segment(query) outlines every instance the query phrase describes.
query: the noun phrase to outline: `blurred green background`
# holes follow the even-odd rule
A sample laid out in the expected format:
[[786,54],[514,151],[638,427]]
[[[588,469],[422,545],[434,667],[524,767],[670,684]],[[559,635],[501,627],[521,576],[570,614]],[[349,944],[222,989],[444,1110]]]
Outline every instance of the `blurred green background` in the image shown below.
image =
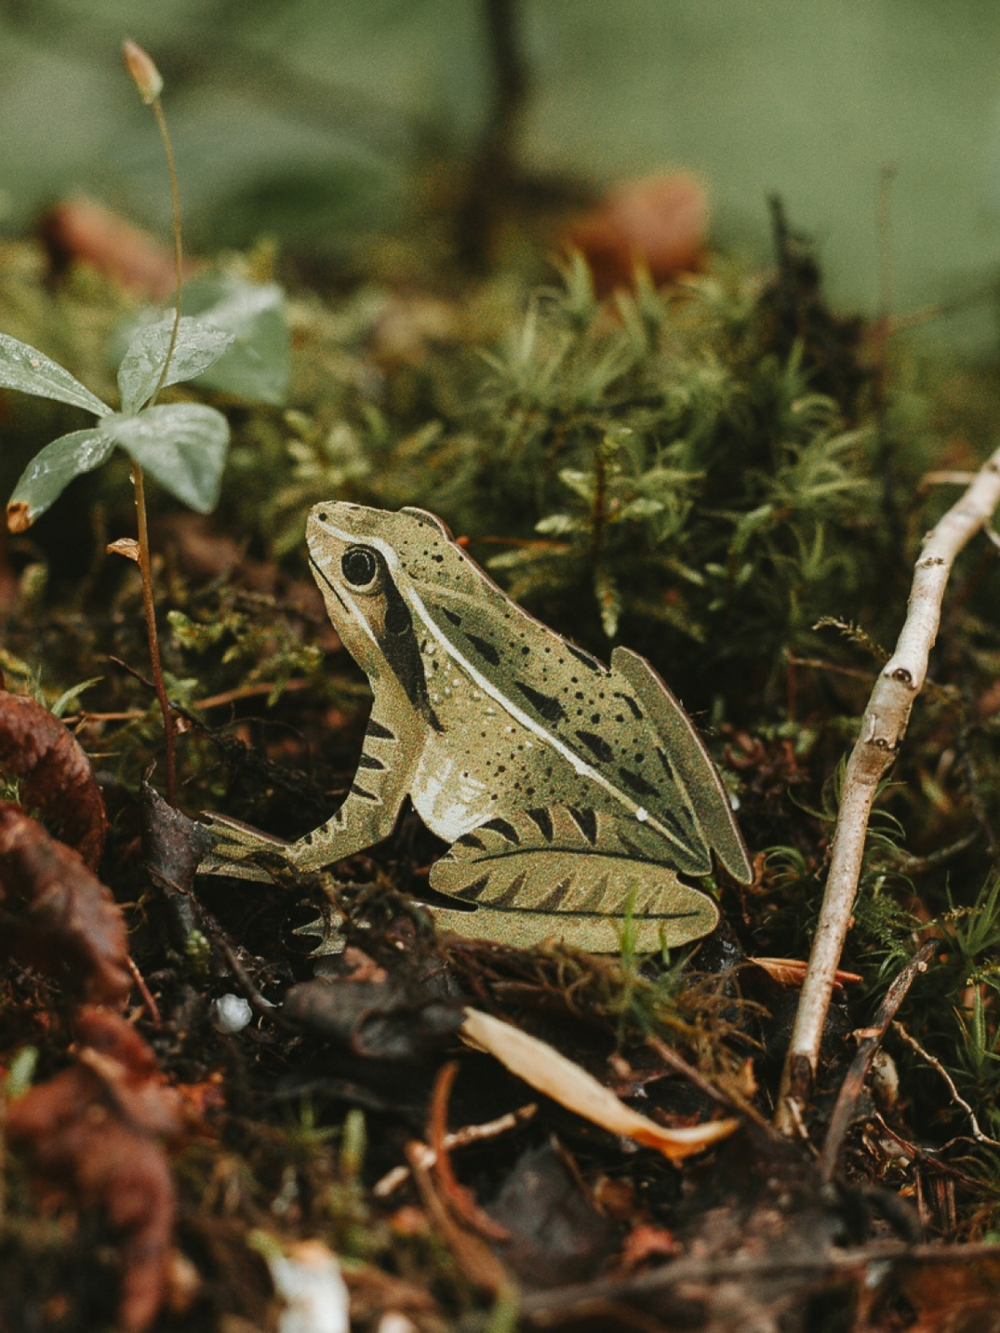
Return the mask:
[[[897,169],[892,188],[892,306],[901,315],[935,303],[949,310],[927,327],[957,350],[991,352],[996,340],[995,292],[1000,239],[1000,8],[993,0],[695,0],[525,0],[511,7],[531,84],[516,141],[518,164],[535,177],[584,179],[598,185],[681,165],[706,181],[713,201],[712,243],[757,263],[770,255],[766,195],[780,192],[793,225],[817,238],[831,296],[842,306],[875,312],[880,302],[878,207],[880,171],[889,163]],[[166,227],[169,200],[155,130],[118,63],[119,40],[128,34],[151,50],[167,80],[166,104],[177,150],[188,239],[202,251],[276,234],[284,247],[333,258],[378,235],[407,232],[435,163],[460,170],[489,117],[491,69],[481,0],[156,0],[0,0],[0,225],[11,234],[27,227],[45,203],[74,192],[87,193],[147,224]]]

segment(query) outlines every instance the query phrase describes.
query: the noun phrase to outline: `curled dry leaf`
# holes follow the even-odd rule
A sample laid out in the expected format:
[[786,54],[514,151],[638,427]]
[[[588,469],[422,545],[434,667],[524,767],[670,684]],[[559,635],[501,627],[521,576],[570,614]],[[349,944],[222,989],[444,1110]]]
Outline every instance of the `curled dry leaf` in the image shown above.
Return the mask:
[[125,925],[120,910],[109,890],[96,878],[74,850],[56,841],[18,806],[0,802],[0,908],[4,919],[3,948],[62,982],[74,994],[90,1002],[125,1007],[132,985]]
[[[774,980],[784,987],[801,987],[807,970],[807,964],[804,960],[751,956],[746,961],[762,969]],[[857,983],[863,981],[863,977],[859,974],[844,970],[838,970],[835,974],[834,982],[838,989],[849,983]]]
[[78,1027],[80,1042],[77,1063],[9,1104],[4,1131],[10,1147],[24,1155],[45,1208],[102,1208],[111,1226],[121,1237],[121,1285],[118,1321],[128,1333],[140,1333],[153,1322],[162,1304],[170,1278],[175,1197],[169,1165],[159,1137],[175,1137],[181,1129],[180,1104],[175,1092],[162,1084],[154,1054],[122,1017],[91,1007],[80,1012]]
[[466,1009],[461,1034],[470,1044],[494,1056],[509,1070],[533,1087],[574,1112],[612,1132],[654,1149],[671,1159],[679,1159],[704,1150],[733,1132],[739,1123],[734,1119],[715,1121],[696,1126],[672,1129],[658,1124],[628,1107],[586,1071],[546,1043],[503,1021],[474,1009]]
[[141,559],[139,542],[131,538],[120,538],[106,545],[107,554],[118,554],[139,564]]
[[[40,238],[47,251],[51,271],[58,277],[76,263],[87,264],[110,278],[122,287],[155,300],[166,299],[173,290],[176,280],[172,251],[151,235],[141,230],[121,216],[85,198],[58,202],[41,219],[39,225]],[[187,273],[193,271],[193,265],[186,265]]]
[[88,757],[65,724],[34,699],[0,690],[0,773],[19,780],[21,800],[25,806],[37,810],[47,826],[63,842],[76,849],[89,869],[95,870],[99,861],[107,827],[104,803]]
[[167,891],[192,892],[196,868],[212,847],[211,836],[205,826],[192,820],[171,805],[147,782],[143,781],[140,792],[143,849],[146,869],[157,886]]
[[680,172],[653,176],[621,184],[569,229],[568,242],[584,254],[591,266],[598,292],[632,284],[637,263],[647,269],[654,282],[662,282],[702,267],[708,218],[708,203],[705,188],[691,175]]

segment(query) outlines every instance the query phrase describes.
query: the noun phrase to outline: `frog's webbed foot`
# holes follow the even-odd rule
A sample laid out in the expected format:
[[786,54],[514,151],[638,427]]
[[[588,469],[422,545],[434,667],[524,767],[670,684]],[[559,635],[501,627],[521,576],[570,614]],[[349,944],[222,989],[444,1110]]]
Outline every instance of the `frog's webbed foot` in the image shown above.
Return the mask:
[[633,931],[634,948],[646,951],[684,943],[708,933],[718,922],[718,911],[711,897],[681,881],[674,870],[661,861],[665,842],[645,829],[641,822],[629,823],[608,813],[574,807],[552,806],[492,819],[461,837],[431,870],[431,887],[475,906],[477,911],[432,908],[440,926],[524,948],[554,935],[580,948],[596,952],[619,952],[626,925]]
[[213,839],[213,847],[199,865],[199,873],[220,875],[247,880],[272,883],[278,879],[280,870],[289,868],[293,861],[290,852],[294,844],[265,833],[237,820],[217,814],[207,814],[205,818],[207,827]]

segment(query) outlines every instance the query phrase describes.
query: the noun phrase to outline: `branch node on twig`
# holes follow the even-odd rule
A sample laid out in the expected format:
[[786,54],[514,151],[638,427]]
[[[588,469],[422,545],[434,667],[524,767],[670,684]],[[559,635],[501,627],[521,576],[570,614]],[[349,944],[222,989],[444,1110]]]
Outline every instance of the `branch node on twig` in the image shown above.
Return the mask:
[[930,653],[938,633],[945,589],[954,559],[976,533],[987,526],[1000,499],[1000,450],[996,449],[957,502],[925,537],[921,556],[916,561],[907,613],[894,653],[876,681],[861,721],[859,736],[847,764],[831,852],[828,879],[779,1094],[775,1121],[784,1134],[794,1134],[815,1077],[821,1038],[860,879],[870,812],[880,783],[901,744],[914,701],[925,680]]

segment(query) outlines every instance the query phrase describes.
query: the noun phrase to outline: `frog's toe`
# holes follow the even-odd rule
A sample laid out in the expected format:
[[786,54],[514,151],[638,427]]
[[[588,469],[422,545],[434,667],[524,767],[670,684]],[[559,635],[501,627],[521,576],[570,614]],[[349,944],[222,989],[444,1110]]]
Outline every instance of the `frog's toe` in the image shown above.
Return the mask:
[[273,882],[276,876],[272,872],[288,863],[288,843],[234,819],[216,814],[205,814],[206,826],[213,839],[213,847],[199,864],[199,873],[220,875],[263,882]]

